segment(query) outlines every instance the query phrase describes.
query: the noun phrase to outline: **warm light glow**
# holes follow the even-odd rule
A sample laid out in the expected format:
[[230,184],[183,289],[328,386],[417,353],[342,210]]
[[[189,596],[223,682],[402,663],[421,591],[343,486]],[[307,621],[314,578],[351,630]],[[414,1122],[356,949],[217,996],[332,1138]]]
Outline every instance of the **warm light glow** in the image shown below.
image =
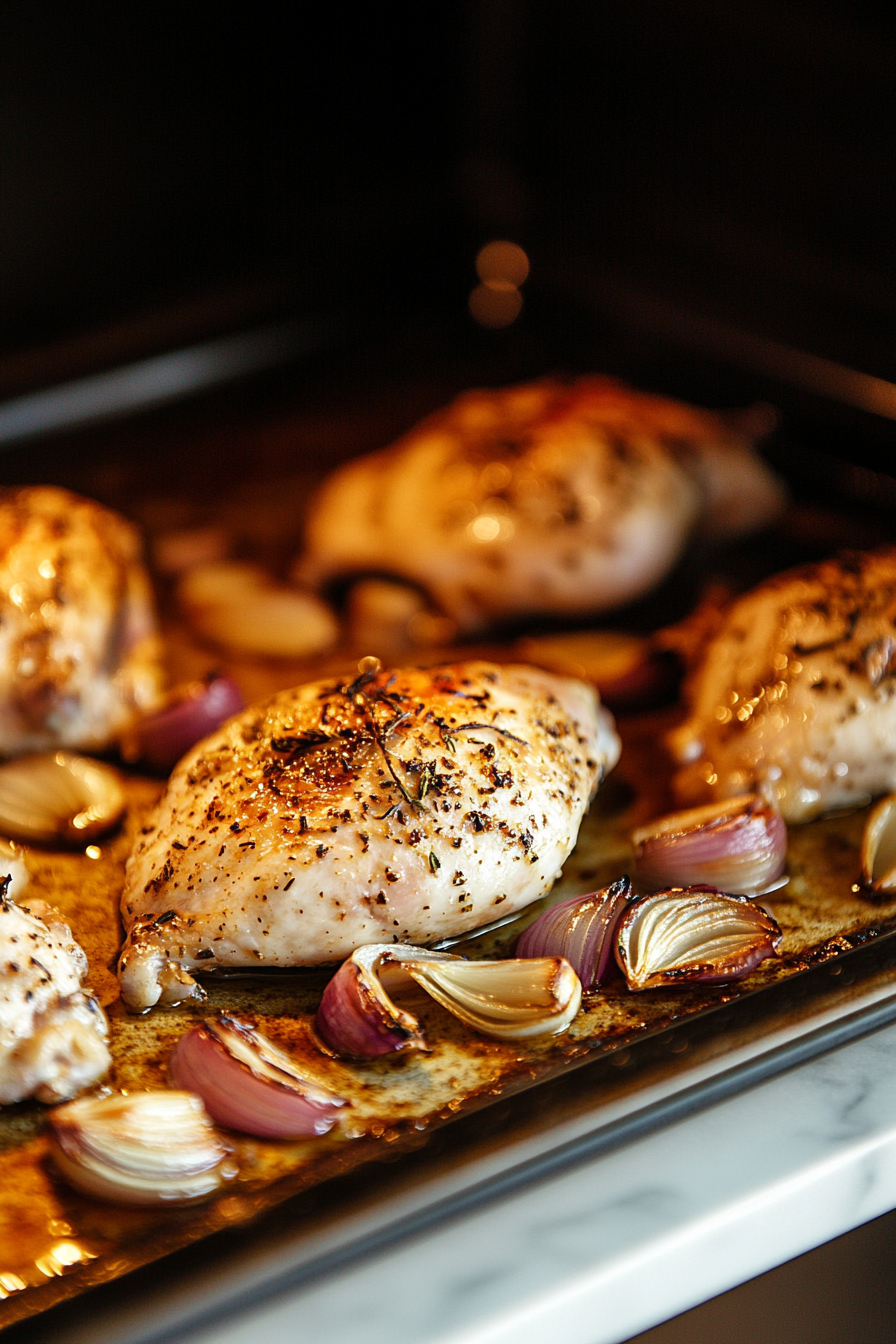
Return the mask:
[[74,1241],[65,1240],[56,1243],[48,1253],[35,1261],[37,1269],[47,1277],[57,1276],[69,1267],[97,1258],[94,1254],[81,1247]]
[[85,1251],[75,1241],[61,1241],[52,1248],[51,1254],[60,1266],[69,1266],[80,1263],[86,1259],[94,1258],[91,1254]]
[[483,489],[487,490],[490,494],[507,488],[510,484],[512,479],[512,471],[506,463],[498,461],[492,461],[483,468],[480,474],[480,483]]
[[489,515],[480,515],[470,524],[470,530],[476,539],[485,542],[494,541],[500,534],[500,524],[498,519]]
[[479,542],[488,543],[498,540],[508,540],[514,535],[515,526],[512,520],[504,515],[499,517],[485,513],[480,515],[469,524],[468,529],[471,536]]
[[523,302],[519,289],[529,275],[530,265],[526,253],[518,244],[505,240],[493,240],[481,248],[476,258],[476,270],[481,282],[471,293],[469,303],[471,315],[480,325],[496,329],[511,325],[521,313]]
[[92,859],[97,860],[102,857],[102,852],[99,846],[93,845],[88,845],[85,850],[86,856]]
[[495,240],[485,245],[479,252],[476,259],[476,269],[481,282],[490,287],[510,286],[516,288],[523,284],[529,275],[530,265],[527,254],[518,244],[504,240]]
[[474,320],[482,326],[497,329],[511,325],[519,315],[522,309],[523,301],[518,289],[509,285],[505,288],[495,288],[481,283],[471,292],[469,300],[469,308]]

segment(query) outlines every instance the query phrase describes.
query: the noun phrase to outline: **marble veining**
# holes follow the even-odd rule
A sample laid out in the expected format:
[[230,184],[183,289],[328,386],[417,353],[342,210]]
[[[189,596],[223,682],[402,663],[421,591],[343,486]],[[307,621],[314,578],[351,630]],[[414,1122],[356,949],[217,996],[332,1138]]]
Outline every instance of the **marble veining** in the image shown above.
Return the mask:
[[254,1344],[269,1337],[326,1344],[534,1344],[561,1337],[565,1344],[614,1344],[896,1206],[896,1026],[890,1026],[664,1129],[486,1206],[334,1274],[194,1338],[213,1344]]

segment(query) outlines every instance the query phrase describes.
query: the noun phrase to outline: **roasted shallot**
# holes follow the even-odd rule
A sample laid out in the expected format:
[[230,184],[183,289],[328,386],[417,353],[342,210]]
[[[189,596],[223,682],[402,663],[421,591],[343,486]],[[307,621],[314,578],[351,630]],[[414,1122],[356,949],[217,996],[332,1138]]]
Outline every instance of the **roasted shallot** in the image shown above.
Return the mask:
[[180,1039],[169,1063],[169,1074],[174,1085],[201,1097],[212,1120],[225,1127],[264,1138],[299,1138],[326,1134],[334,1125],[346,1101],[300,1073],[295,1062],[251,1026],[224,1015],[195,1027]]
[[896,892],[896,794],[889,794],[880,800],[871,811],[864,830],[861,849],[861,883],[866,890],[876,895],[885,895]]
[[521,958],[557,956],[565,958],[579,977],[584,989],[598,988],[617,970],[614,956],[615,936],[618,922],[632,895],[628,878],[624,878],[600,890],[566,900],[547,910],[524,931],[516,944],[516,955]]
[[238,686],[230,678],[215,676],[205,681],[192,682],[178,687],[169,693],[161,707],[137,722],[122,745],[123,756],[130,761],[142,761],[151,768],[167,774],[190,748],[244,708],[244,701]]
[[779,926],[770,914],[746,897],[725,894],[711,887],[697,886],[685,889],[676,888],[639,898],[625,910],[618,928],[616,956],[630,989],[636,991],[693,982],[712,984],[738,979],[755,969],[764,959],[779,955],[782,936]]
[[195,567],[183,576],[178,589],[178,595],[191,623],[198,633],[216,644],[239,653],[262,656],[305,657],[319,652],[335,643],[339,633],[337,621],[330,607],[313,593],[277,583],[261,567],[236,561],[224,561]]
[[84,1193],[113,1202],[140,1205],[184,1204],[213,1195],[237,1170],[229,1155],[229,1150],[215,1131],[199,1097],[183,1091],[152,1091],[120,1094],[98,1099],[89,1097],[62,1106],[49,1114],[53,1159],[65,1179]]
[[383,981],[396,984],[412,979],[448,1011],[478,1032],[501,1039],[523,1039],[566,1031],[579,1009],[582,985],[569,963],[558,957],[477,962],[423,948],[397,944],[373,944],[359,948],[342,966],[327,986],[317,1014],[316,1027],[324,1043],[339,1054],[366,1058],[400,1051],[428,1049],[416,1018],[393,1003]]
[[110,830],[119,820],[124,810],[126,799],[118,773],[109,766],[91,759],[62,751],[25,756],[0,766],[0,832],[19,840],[48,844],[58,843],[79,844],[90,841]]
[[632,836],[635,853],[635,881],[647,888],[707,884],[733,894],[759,895],[777,885],[786,864],[787,831],[781,814],[755,794],[749,794],[665,816],[637,829]]

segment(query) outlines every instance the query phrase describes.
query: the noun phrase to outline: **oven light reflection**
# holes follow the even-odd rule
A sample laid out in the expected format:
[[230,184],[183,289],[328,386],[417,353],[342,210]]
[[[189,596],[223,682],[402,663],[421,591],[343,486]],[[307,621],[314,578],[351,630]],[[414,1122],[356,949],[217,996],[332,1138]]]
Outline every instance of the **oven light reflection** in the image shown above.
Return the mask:
[[38,1270],[48,1278],[60,1275],[67,1269],[96,1258],[96,1255],[72,1240],[63,1240],[56,1243],[47,1254],[39,1258],[35,1263]]
[[529,259],[526,253],[518,244],[504,240],[495,240],[482,247],[476,257],[476,268],[480,281],[485,285],[499,289],[506,286],[517,288],[523,284],[529,275],[530,267]]
[[528,256],[519,245],[507,240],[493,240],[480,249],[476,258],[476,268],[480,282],[469,295],[469,308],[474,320],[482,326],[497,329],[511,325],[522,311],[523,299],[519,288],[529,276],[530,265]]

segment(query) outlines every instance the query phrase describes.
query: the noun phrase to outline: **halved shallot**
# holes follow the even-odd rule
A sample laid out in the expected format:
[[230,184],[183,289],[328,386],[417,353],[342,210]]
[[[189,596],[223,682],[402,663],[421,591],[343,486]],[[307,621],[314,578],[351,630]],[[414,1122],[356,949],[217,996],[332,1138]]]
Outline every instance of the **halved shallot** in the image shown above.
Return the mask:
[[884,895],[896,892],[896,794],[889,794],[880,800],[871,811],[864,829],[861,850],[861,880],[863,888],[877,895]]
[[221,562],[198,566],[184,574],[178,588],[178,596],[192,625],[199,634],[216,644],[242,654],[301,658],[320,652],[334,644],[339,634],[338,622],[331,608],[313,593],[278,583],[259,566],[235,561]]
[[24,756],[0,766],[0,833],[25,841],[50,844],[57,843],[80,844],[106,833],[118,822],[125,808],[126,800],[120,777],[109,765],[63,751]]
[[620,921],[615,954],[630,989],[636,991],[693,982],[712,984],[733,980],[748,974],[766,958],[778,956],[783,934],[774,918],[747,897],[725,894],[711,887],[697,886],[685,889],[675,888],[640,898],[628,906]]
[[586,990],[599,987],[617,970],[614,956],[615,936],[618,922],[632,896],[630,881],[625,877],[597,891],[565,900],[547,910],[523,932],[516,944],[516,955],[522,958],[554,956],[564,957],[571,965]]
[[151,769],[168,773],[190,748],[244,708],[244,701],[238,686],[228,677],[214,676],[206,680],[181,685],[169,693],[161,707],[138,721],[122,743],[122,753],[128,762],[144,761]]
[[153,1091],[119,1094],[102,1098],[87,1097],[55,1109],[48,1117],[52,1140],[51,1153],[60,1173],[74,1186],[86,1194],[120,1203],[140,1205],[182,1204],[209,1197],[237,1172],[226,1145],[213,1128],[200,1098],[185,1091]]
[[346,1101],[300,1073],[294,1061],[252,1026],[223,1015],[195,1027],[179,1040],[169,1063],[169,1075],[174,1085],[201,1097],[210,1116],[221,1126],[257,1136],[272,1138],[297,1138],[323,1135],[331,1129]]
[[787,831],[780,813],[753,793],[664,816],[635,830],[632,835],[635,852],[635,880],[645,888],[708,884],[730,893],[758,895],[769,890],[782,875],[786,863]]
[[394,1004],[383,981],[396,984],[412,979],[453,1015],[482,1034],[501,1039],[523,1039],[559,1033],[567,1029],[578,1011],[581,999],[581,983],[569,963],[558,957],[496,961],[468,961],[457,956],[402,944],[372,944],[357,949],[328,983],[315,1020],[321,1040],[338,1054],[367,1058],[402,1051],[428,1049],[415,1017]]

